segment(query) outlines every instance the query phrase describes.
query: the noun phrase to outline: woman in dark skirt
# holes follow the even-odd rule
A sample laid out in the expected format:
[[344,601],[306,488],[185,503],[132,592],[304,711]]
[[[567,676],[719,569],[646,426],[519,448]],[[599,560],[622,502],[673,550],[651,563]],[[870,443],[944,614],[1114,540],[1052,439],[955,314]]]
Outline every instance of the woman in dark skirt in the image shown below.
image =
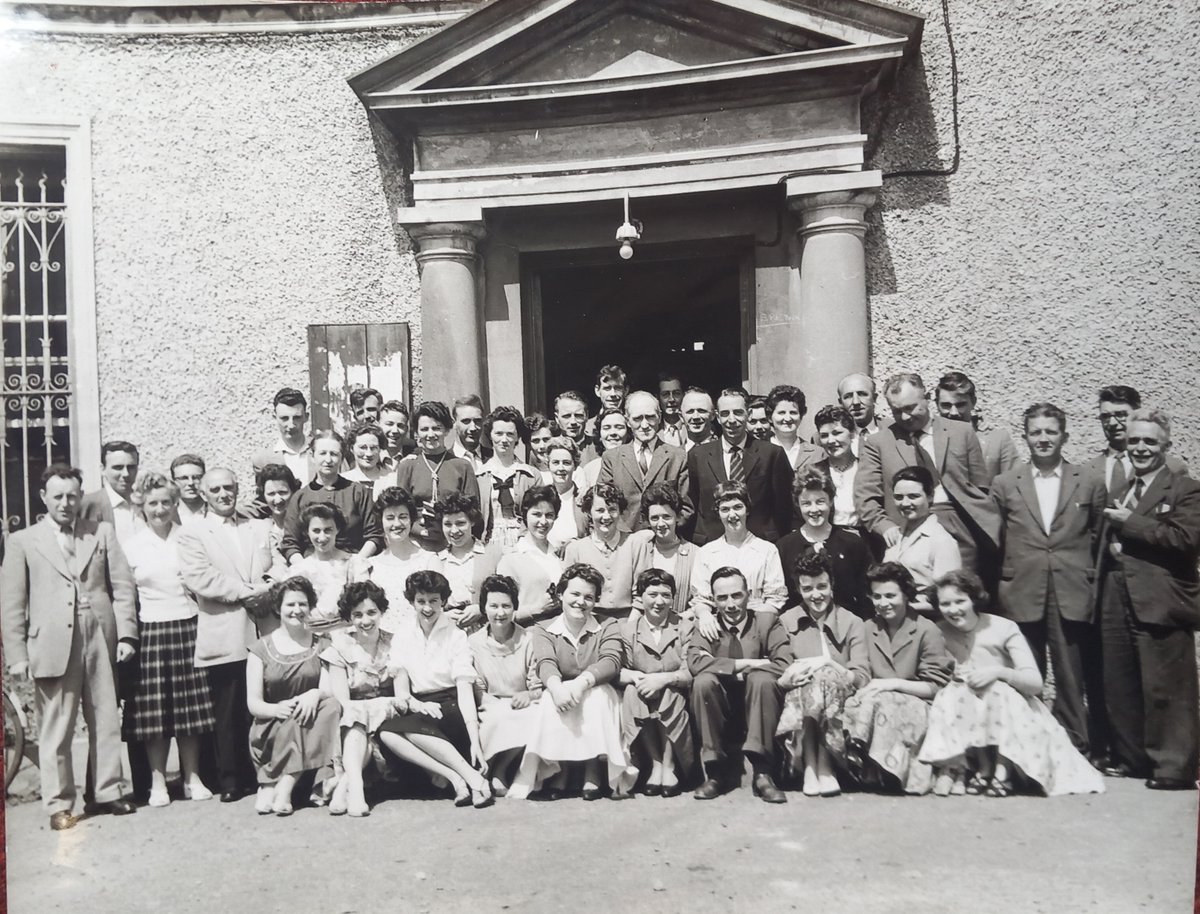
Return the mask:
[[437,571],[416,571],[407,580],[404,594],[415,610],[415,620],[406,621],[394,635],[388,667],[394,678],[395,707],[399,714],[381,723],[377,737],[381,744],[394,755],[444,779],[454,787],[456,805],[483,807],[492,804],[493,797],[489,782],[479,770],[486,762],[481,745],[474,692],[476,673],[466,633],[442,613],[451,591],[449,581]]
[[198,609],[195,600],[185,591],[180,574],[176,540],[178,525],[174,523],[179,493],[175,485],[162,474],[147,472],[136,484],[135,493],[147,525],[126,543],[125,550],[138,590],[140,646],[134,695],[126,703],[121,730],[126,741],[145,741],[151,769],[150,806],[164,806],[170,803],[165,773],[170,740],[176,738],[183,778],[183,796],[189,800],[205,800],[213,796],[198,775],[199,737],[213,730],[214,716],[205,672],[195,669],[194,660]]

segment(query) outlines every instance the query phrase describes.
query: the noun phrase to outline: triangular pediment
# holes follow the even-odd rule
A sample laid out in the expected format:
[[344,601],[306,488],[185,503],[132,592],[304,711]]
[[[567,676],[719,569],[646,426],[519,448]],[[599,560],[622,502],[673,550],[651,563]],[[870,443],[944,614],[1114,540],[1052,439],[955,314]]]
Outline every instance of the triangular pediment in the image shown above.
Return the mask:
[[640,78],[651,74],[735,65],[837,49],[899,43],[915,46],[923,20],[919,16],[870,0],[495,0],[350,80],[359,95],[388,96],[416,93],[429,97],[466,89],[528,87]]

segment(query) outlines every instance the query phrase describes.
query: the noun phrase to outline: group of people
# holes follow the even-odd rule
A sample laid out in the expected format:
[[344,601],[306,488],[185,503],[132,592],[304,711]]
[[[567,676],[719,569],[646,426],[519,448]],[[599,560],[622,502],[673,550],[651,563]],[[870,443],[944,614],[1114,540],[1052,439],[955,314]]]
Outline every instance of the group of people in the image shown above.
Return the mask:
[[[580,392],[560,393],[549,417],[501,405],[487,413],[478,395],[409,407],[367,388],[352,392],[350,428],[307,432],[308,405],[299,390],[281,389],[272,402],[279,439],[253,457],[255,492],[242,493],[235,472],[183,453],[163,473],[140,470],[137,447],[119,440],[102,447],[103,487],[84,496],[79,470],[56,464],[43,477],[45,518],[8,537],[0,579],[0,621],[10,675],[33,680],[39,708],[42,796],[55,830],[75,824],[71,741],[82,709],[91,755],[84,809],[122,814],[172,801],[166,766],[171,738],[177,741],[183,799],[234,801],[253,793],[259,814],[290,815],[297,801],[326,806],[332,814],[367,815],[372,784],[448,791],[458,805],[487,806],[496,798],[656,795],[715,799],[749,777],[754,794],[773,804],[855,788],[947,795],[1102,792],[1104,776],[1142,778],[1153,790],[1195,787],[1199,698],[1192,634],[1200,612],[1200,487],[1170,453],[1170,420],[1124,385],[1100,390],[1098,411],[1108,447],[1085,466],[1063,460],[1068,418],[1053,403],[1034,403],[1023,415],[1026,463],[1005,431],[979,432],[971,379],[949,372],[930,393],[915,373],[896,373],[882,384],[883,413],[873,378],[851,374],[814,417],[812,441],[800,435],[807,397],[785,384],[758,398],[736,387],[712,395],[666,375],[654,391],[628,391],[624,371],[606,365],[597,376],[595,416]],[[122,782],[122,738],[128,746],[133,796]],[[1053,669],[1053,705],[1041,703],[1048,668]]]

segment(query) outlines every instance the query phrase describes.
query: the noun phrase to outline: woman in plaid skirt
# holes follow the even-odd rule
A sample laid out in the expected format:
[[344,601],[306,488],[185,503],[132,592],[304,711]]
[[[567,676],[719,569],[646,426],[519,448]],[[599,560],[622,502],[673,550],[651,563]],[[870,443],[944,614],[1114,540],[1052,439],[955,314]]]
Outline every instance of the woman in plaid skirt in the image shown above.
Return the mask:
[[165,774],[170,738],[177,739],[185,799],[206,800],[213,796],[198,775],[199,736],[212,731],[215,721],[206,677],[194,664],[198,609],[194,598],[183,588],[176,545],[178,488],[162,474],[148,472],[139,479],[134,489],[147,525],[131,538],[124,548],[137,585],[140,641],[135,693],[126,703],[122,723],[123,737],[128,741],[145,741],[151,769],[150,806],[165,806],[170,803]]

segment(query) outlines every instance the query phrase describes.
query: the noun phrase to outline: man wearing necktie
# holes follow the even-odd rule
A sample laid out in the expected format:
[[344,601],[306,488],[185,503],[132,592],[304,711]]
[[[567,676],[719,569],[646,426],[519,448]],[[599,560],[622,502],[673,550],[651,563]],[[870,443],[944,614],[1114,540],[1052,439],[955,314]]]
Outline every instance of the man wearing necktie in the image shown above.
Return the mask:
[[668,444],[660,439],[661,409],[658,399],[647,391],[634,391],[626,397],[624,406],[626,418],[633,434],[633,441],[604,452],[596,483],[612,483],[625,495],[628,504],[621,517],[622,527],[632,532],[646,528],[647,524],[642,515],[641,507],[643,495],[650,486],[667,483],[675,487],[682,500],[680,527],[689,522],[694,510],[688,498],[689,481],[686,452],[681,448]]
[[[1133,473],[1129,455],[1127,451],[1127,424],[1130,414],[1141,406],[1140,392],[1130,386],[1116,384],[1103,387],[1099,393],[1098,419],[1106,440],[1106,447],[1087,463],[1087,468],[1101,479],[1108,492],[1117,497],[1127,492]],[[1167,454],[1166,467],[1176,473],[1187,473],[1187,465],[1173,455]]]
[[1112,755],[1106,775],[1145,777],[1147,788],[1167,790],[1194,789],[1200,752],[1200,691],[1197,687],[1194,632],[1200,620],[1200,579],[1196,567],[1200,554],[1200,483],[1169,468],[1170,421],[1162,411],[1138,408],[1128,414],[1126,442],[1133,478],[1124,491],[1107,500],[1101,495],[1095,500],[1107,520],[1101,534],[1097,575],[1106,704],[1111,728]]
[[862,525],[882,538],[889,548],[900,540],[903,523],[894,499],[892,481],[896,472],[906,466],[924,466],[935,480],[933,511],[958,544],[964,569],[978,570],[985,581],[994,580],[993,558],[999,532],[998,513],[986,490],[991,482],[977,436],[969,423],[947,421],[932,414],[922,378],[907,372],[891,376],[883,388],[895,422],[863,441],[855,484],[855,500]]
[[32,677],[40,718],[39,742],[42,797],[53,831],[72,827],[76,821],[73,812],[76,796],[71,745],[81,711],[88,731],[90,771],[98,810],[123,816],[137,809],[124,795],[116,675],[117,665],[135,655],[138,639],[135,584],[111,524],[78,516],[81,494],[81,473],[75,468],[52,464],[43,475],[41,497],[48,513],[42,520],[12,535],[0,576],[0,621],[10,674],[19,681]]
[[750,502],[746,526],[757,536],[773,543],[791,530],[793,517],[791,495],[793,472],[785,451],[774,444],[750,438],[747,432],[748,394],[739,387],[722,390],[717,402],[717,416],[721,434],[718,440],[695,446],[687,455],[688,497],[695,511],[695,527],[691,540],[698,545],[723,536],[724,529],[719,518],[714,494],[718,483],[739,481],[745,485]]

